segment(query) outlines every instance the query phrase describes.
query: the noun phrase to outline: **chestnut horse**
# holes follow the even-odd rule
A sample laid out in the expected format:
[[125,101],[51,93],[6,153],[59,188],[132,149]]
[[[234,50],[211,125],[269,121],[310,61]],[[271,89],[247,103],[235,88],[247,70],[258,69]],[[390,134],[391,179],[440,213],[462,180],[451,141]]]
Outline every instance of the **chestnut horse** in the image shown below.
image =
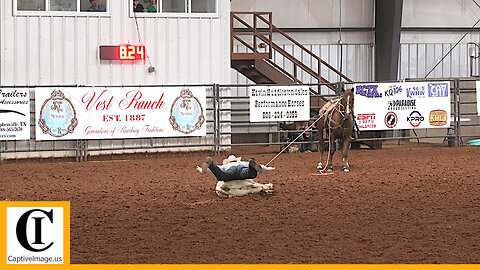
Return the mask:
[[317,168],[323,171],[323,159],[324,145],[323,132],[326,131],[326,135],[329,139],[329,154],[327,162],[326,171],[333,171],[332,158],[335,151],[334,144],[336,139],[339,139],[339,147],[342,151],[343,170],[347,172],[350,171],[348,160],[348,151],[351,141],[355,122],[353,113],[354,101],[354,96],[353,89],[348,89],[343,92],[342,97],[336,97],[331,100],[320,109],[319,115],[322,117],[316,122],[316,127],[318,131],[319,146],[321,155]]

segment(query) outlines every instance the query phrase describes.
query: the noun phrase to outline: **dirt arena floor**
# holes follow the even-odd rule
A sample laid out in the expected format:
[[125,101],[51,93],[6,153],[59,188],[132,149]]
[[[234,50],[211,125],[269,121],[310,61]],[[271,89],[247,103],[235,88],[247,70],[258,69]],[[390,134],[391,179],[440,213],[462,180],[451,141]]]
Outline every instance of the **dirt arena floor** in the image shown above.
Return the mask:
[[[326,263],[422,263],[480,263],[480,147],[451,148],[414,145],[376,150],[350,150],[351,173],[342,172],[339,153],[334,156],[335,174],[326,176],[313,176],[319,153],[296,153],[282,154],[272,164],[277,170],[259,175],[257,179],[260,183],[272,182],[275,189],[275,195],[254,194],[239,198],[221,199],[214,192],[216,181],[212,175],[199,175],[194,166],[203,162],[207,153],[143,155],[93,158],[88,162],[80,163],[54,160],[30,161],[3,161],[0,165],[0,196],[2,200],[59,200],[71,202],[71,262],[75,264],[112,263],[152,264],[217,263],[279,263],[283,264]],[[234,154],[266,163],[278,153],[278,148],[259,147],[236,149]],[[220,162],[226,154],[213,159]]]

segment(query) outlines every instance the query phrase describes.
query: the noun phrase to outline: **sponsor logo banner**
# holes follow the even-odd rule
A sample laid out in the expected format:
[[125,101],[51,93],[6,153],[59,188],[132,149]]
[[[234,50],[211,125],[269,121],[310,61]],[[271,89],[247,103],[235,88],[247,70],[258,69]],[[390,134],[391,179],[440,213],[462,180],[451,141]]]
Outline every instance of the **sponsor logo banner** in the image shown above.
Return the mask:
[[412,111],[408,117],[407,116],[407,120],[411,125],[413,127],[417,127],[424,121],[424,117],[417,111]]
[[0,257],[4,263],[8,265],[29,264],[37,264],[41,265],[52,264],[61,264],[65,265],[70,263],[70,202],[9,202],[0,202],[2,220],[7,221],[0,226],[3,234],[7,236],[1,239],[6,241],[1,246],[6,248]]
[[397,115],[393,112],[388,112],[385,117],[385,125],[389,128],[394,128],[396,125],[398,121],[398,119]]
[[356,120],[357,120],[357,124],[360,129],[375,128],[376,128],[376,115],[375,113],[372,113],[368,114],[358,114]]
[[29,88],[0,88],[0,141],[5,140],[26,140],[30,139],[30,113]]
[[448,116],[446,111],[444,110],[433,110],[435,111],[430,111],[429,116],[429,121],[430,125],[435,126],[445,126],[447,123]]
[[308,86],[253,86],[248,89],[249,92],[250,122],[291,121],[310,121],[310,98]]
[[448,97],[450,88],[448,83],[428,83],[428,96],[431,97]]
[[402,93],[403,91],[402,86],[392,85],[394,86],[391,86],[386,90],[384,92],[385,97],[393,97]]
[[[376,130],[399,129],[426,128],[443,128],[450,125],[450,82],[418,82],[388,83],[362,84],[354,85],[355,93],[355,110],[357,124],[361,130]],[[373,119],[368,118],[372,115]],[[379,118],[380,120],[374,121]]]
[[409,110],[416,109],[416,100],[412,99],[408,100],[396,100],[388,101],[388,109],[389,111],[396,110]]
[[357,85],[355,86],[354,87],[356,96],[357,95],[359,95],[368,98],[382,98],[382,93],[379,93],[378,89],[378,85]]
[[36,140],[83,139],[102,139],[156,137],[193,136],[206,136],[206,87],[180,88],[139,88],[131,87],[125,88],[115,87],[107,88],[91,87],[89,88],[47,88],[37,89],[35,94]]
[[406,88],[406,97],[411,98],[424,98],[425,96],[425,87],[420,85],[415,85]]

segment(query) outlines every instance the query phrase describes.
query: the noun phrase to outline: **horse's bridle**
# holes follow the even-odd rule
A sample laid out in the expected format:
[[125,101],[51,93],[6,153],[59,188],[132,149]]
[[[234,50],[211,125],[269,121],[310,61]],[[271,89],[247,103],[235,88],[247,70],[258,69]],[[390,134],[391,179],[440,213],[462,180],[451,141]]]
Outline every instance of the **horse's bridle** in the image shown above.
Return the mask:
[[[339,124],[335,127],[331,127],[329,123],[329,127],[332,128],[341,127],[347,118],[348,118],[351,114],[353,118],[353,108],[351,104],[350,103],[350,96],[347,96],[347,99],[345,105],[341,102],[339,102],[345,98],[343,97],[341,97],[339,101],[335,107],[332,111],[330,115],[330,117],[332,116],[334,111],[337,111],[342,116],[342,120],[340,124]],[[345,129],[352,128],[350,127],[342,127]],[[339,109],[340,106],[343,109]],[[330,119],[330,122],[332,122],[332,119]],[[354,121],[353,121],[354,123],[356,122]]]
[[[347,98],[346,105],[345,105],[340,102],[339,105],[339,106],[343,107],[343,110],[338,110],[338,111],[342,116],[344,120],[350,115],[353,114],[353,108],[351,104],[350,103],[350,96],[347,96]],[[343,99],[344,97],[340,98]]]

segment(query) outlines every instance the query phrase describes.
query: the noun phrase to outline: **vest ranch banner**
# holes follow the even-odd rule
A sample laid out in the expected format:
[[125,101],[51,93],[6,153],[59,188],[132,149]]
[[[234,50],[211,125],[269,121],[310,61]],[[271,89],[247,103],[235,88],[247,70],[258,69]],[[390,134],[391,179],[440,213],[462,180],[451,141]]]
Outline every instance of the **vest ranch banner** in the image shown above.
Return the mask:
[[206,136],[206,87],[172,88],[137,88],[133,87],[125,88],[116,87],[104,88],[97,87],[81,88],[71,87],[73,88],[50,88],[36,89],[35,96],[36,140],[94,139],[135,138],[194,136]]
[[248,88],[250,108],[250,122],[261,122],[294,121],[310,121],[310,103],[309,86],[252,86]]
[[450,126],[450,81],[444,82],[415,82],[393,83],[365,84],[354,84],[355,101],[354,110],[357,124],[360,130],[372,130],[438,128],[446,128]]
[[0,141],[7,140],[26,140],[30,139],[30,115],[29,88],[0,88]]

